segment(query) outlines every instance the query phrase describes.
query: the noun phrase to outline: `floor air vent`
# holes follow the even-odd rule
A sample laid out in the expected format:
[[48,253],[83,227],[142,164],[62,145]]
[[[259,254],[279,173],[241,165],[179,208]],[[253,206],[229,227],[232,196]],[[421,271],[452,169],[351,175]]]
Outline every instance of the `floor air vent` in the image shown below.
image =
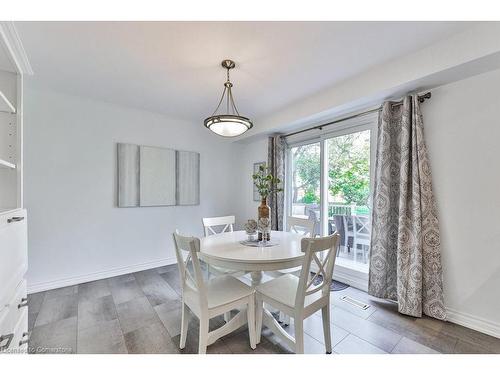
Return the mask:
[[349,296],[345,295],[340,298],[340,299],[345,302],[350,304],[363,310],[367,310],[370,306],[370,305],[364,303]]

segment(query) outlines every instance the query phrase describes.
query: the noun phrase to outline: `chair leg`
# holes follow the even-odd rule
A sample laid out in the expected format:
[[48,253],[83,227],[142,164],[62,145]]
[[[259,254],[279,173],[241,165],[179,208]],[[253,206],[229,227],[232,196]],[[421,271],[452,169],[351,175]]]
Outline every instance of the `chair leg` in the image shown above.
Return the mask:
[[263,319],[263,303],[262,299],[257,298],[256,301],[256,344],[259,344],[261,340],[262,321]]
[[295,329],[295,350],[296,354],[304,354],[304,338],[303,321],[302,317],[295,317],[294,321]]
[[199,354],[206,354],[207,345],[208,341],[209,325],[209,321],[208,316],[202,316],[200,317],[199,336]]
[[231,319],[231,312],[229,311],[225,313],[224,314],[224,320],[226,323],[230,321]]
[[254,295],[251,295],[248,300],[247,315],[248,325],[249,331],[250,345],[252,349],[256,349],[256,332],[255,311],[255,300]]
[[188,309],[187,305],[184,302],[182,308],[181,314],[182,312],[181,321],[181,328],[180,345],[180,349],[185,349],[187,334],[189,322]]
[[323,325],[324,337],[326,351],[327,355],[332,353],[331,335],[330,324],[330,306],[328,302],[322,309],[322,321]]

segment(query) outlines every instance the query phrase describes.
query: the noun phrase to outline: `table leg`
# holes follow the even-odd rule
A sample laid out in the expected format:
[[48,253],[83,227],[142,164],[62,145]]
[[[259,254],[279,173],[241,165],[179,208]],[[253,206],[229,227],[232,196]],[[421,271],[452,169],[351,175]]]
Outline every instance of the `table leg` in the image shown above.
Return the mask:
[[259,285],[260,285],[263,277],[263,272],[261,271],[252,271],[251,273],[252,283],[252,287],[254,288]]
[[[252,288],[254,288],[259,285],[260,285],[263,277],[263,272],[261,271],[253,271],[249,274],[251,274],[252,283],[251,281]],[[256,314],[258,310],[257,307],[257,301],[255,297],[255,310]],[[255,318],[255,322],[257,322],[257,315]],[[261,336],[256,332],[257,337]]]

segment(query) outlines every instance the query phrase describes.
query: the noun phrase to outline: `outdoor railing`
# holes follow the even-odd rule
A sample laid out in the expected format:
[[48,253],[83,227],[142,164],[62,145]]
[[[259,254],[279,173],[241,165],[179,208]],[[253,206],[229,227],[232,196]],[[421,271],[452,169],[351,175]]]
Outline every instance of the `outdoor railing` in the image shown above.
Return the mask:
[[[328,208],[328,217],[330,218],[336,215],[349,216],[355,215],[362,216],[367,216],[370,214],[370,210],[368,206],[351,205],[336,203],[329,203]],[[293,209],[293,214],[296,214],[309,216],[309,211],[317,211],[319,215],[319,211],[320,209],[319,204],[311,203],[295,203],[292,205]]]

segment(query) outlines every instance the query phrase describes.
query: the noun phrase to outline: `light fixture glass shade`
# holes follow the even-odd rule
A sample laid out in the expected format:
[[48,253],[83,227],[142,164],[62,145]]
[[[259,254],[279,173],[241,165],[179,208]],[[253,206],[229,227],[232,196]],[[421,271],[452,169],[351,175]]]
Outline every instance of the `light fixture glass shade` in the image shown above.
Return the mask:
[[[218,104],[212,115],[204,120],[205,127],[217,134],[224,137],[237,137],[253,127],[253,125],[249,118],[241,116],[240,115],[234,102],[232,90],[233,85],[230,80],[229,71],[235,67],[234,61],[227,59],[222,61],[221,66],[227,70],[227,79],[224,84],[224,88]],[[222,114],[217,114],[219,109],[224,102],[226,105],[226,112]]]
[[215,133],[221,136],[228,137],[233,137],[238,136],[244,133],[248,130],[253,126],[252,122],[247,118],[242,116],[230,115],[218,115],[216,116],[212,116],[205,119],[204,123],[206,127]]

